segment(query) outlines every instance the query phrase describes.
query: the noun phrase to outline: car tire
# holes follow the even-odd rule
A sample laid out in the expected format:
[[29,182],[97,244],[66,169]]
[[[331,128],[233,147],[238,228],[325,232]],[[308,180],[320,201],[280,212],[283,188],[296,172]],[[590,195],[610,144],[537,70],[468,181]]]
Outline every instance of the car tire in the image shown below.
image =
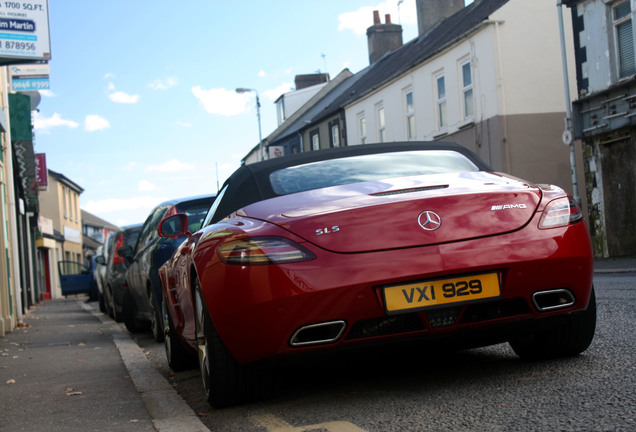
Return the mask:
[[148,298],[150,310],[151,320],[150,324],[152,333],[154,338],[156,342],[160,343],[164,341],[163,320],[161,314],[161,310],[157,300],[155,297],[152,285],[149,289]]
[[167,309],[167,302],[165,298],[163,298],[162,306],[164,345],[168,364],[171,369],[176,372],[184,370],[194,366],[194,356],[187,350],[179,339]]
[[199,364],[205,397],[209,404],[216,408],[220,408],[248,401],[258,397],[260,393],[258,371],[252,367],[240,365],[235,361],[225,347],[213,324],[204,301],[199,281],[195,279],[194,284],[194,296],[196,340]]
[[596,327],[596,303],[594,289],[592,289],[587,310],[566,317],[566,321],[557,327],[522,338],[510,341],[510,346],[519,357],[529,360],[541,360],[578,355],[587,349],[593,340]]
[[[129,289],[126,289],[123,296],[122,305],[122,309],[123,321],[127,330],[131,333],[139,333],[142,329],[137,320],[136,317],[137,308],[131,293]],[[112,307],[114,308],[116,315],[116,308]]]

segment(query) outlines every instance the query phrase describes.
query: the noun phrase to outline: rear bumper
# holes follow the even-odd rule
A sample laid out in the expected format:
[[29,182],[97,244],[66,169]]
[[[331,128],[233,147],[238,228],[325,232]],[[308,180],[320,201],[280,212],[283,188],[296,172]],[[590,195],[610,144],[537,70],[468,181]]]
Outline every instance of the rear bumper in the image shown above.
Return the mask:
[[[530,227],[506,235],[436,246],[356,254],[335,254],[304,244],[318,256],[316,260],[279,266],[234,267],[218,264],[204,268],[199,274],[208,308],[218,332],[227,348],[239,363],[247,363],[275,357],[342,349],[416,338],[443,343],[475,340],[480,345],[505,341],[522,331],[529,332],[541,325],[550,325],[561,316],[587,308],[592,285],[593,259],[586,224],[580,223],[569,227],[543,231]],[[382,287],[389,284],[495,271],[500,277],[501,298],[472,304],[456,304],[440,309],[412,312],[388,316],[383,303]],[[317,333],[317,343],[292,346],[291,337],[304,326],[341,321],[345,323],[343,332],[325,343],[325,336],[333,336],[334,332]],[[572,294],[573,304],[557,310],[539,311],[532,299],[535,292],[565,290]]]

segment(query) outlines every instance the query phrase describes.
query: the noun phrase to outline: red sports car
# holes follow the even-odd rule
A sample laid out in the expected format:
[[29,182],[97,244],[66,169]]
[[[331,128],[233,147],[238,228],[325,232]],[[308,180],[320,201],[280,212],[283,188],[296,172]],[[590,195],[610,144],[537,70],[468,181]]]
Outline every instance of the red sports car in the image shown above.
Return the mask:
[[180,214],[164,219],[158,228],[162,236],[190,236],[160,270],[165,298],[166,347],[170,364],[177,369],[186,361],[188,351],[197,352],[207,401],[218,407],[246,400],[260,390],[259,365],[265,360],[404,340],[418,343],[433,341],[471,347],[508,342],[520,357],[535,359],[579,354],[589,346],[595,333],[596,309],[592,283],[593,259],[588,230],[576,202],[561,187],[538,185],[490,170],[476,155],[456,144],[412,142],[355,146],[305,153],[242,166],[225,182],[199,231],[189,234],[187,216]]

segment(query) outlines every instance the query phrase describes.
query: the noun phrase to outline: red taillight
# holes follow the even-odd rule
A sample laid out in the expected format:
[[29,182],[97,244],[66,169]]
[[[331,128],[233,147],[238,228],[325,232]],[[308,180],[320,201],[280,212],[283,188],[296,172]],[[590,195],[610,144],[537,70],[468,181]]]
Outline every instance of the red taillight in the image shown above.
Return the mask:
[[565,197],[556,199],[547,204],[543,212],[539,225],[539,229],[546,229],[566,226],[579,221],[583,219],[582,212],[572,197]]
[[220,246],[217,250],[217,254],[222,262],[229,265],[237,265],[246,266],[290,263],[315,259],[313,253],[296,243],[288,239],[276,237],[262,237],[260,238],[248,238],[236,241],[230,242]]
[[124,258],[120,256],[117,252],[118,249],[124,246],[124,238],[123,233],[120,233],[117,239],[117,240],[114,251],[113,252],[113,256],[112,263],[115,264],[123,264],[124,262]]

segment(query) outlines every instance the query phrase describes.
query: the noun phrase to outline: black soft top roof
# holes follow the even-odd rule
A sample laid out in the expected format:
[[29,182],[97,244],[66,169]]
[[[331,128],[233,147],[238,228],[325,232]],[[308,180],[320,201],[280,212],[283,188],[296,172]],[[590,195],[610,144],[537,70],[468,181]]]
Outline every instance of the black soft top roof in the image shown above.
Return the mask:
[[213,217],[212,222],[216,222],[235,211],[252,203],[278,196],[272,188],[269,176],[272,172],[285,168],[325,160],[362,155],[419,150],[450,150],[458,152],[464,155],[474,163],[480,170],[487,171],[491,170],[476,154],[457,144],[453,143],[436,141],[434,142],[397,142],[378,144],[368,144],[335,148],[306,152],[277,158],[242,166],[233,173],[225,182],[223,186],[229,185]]

